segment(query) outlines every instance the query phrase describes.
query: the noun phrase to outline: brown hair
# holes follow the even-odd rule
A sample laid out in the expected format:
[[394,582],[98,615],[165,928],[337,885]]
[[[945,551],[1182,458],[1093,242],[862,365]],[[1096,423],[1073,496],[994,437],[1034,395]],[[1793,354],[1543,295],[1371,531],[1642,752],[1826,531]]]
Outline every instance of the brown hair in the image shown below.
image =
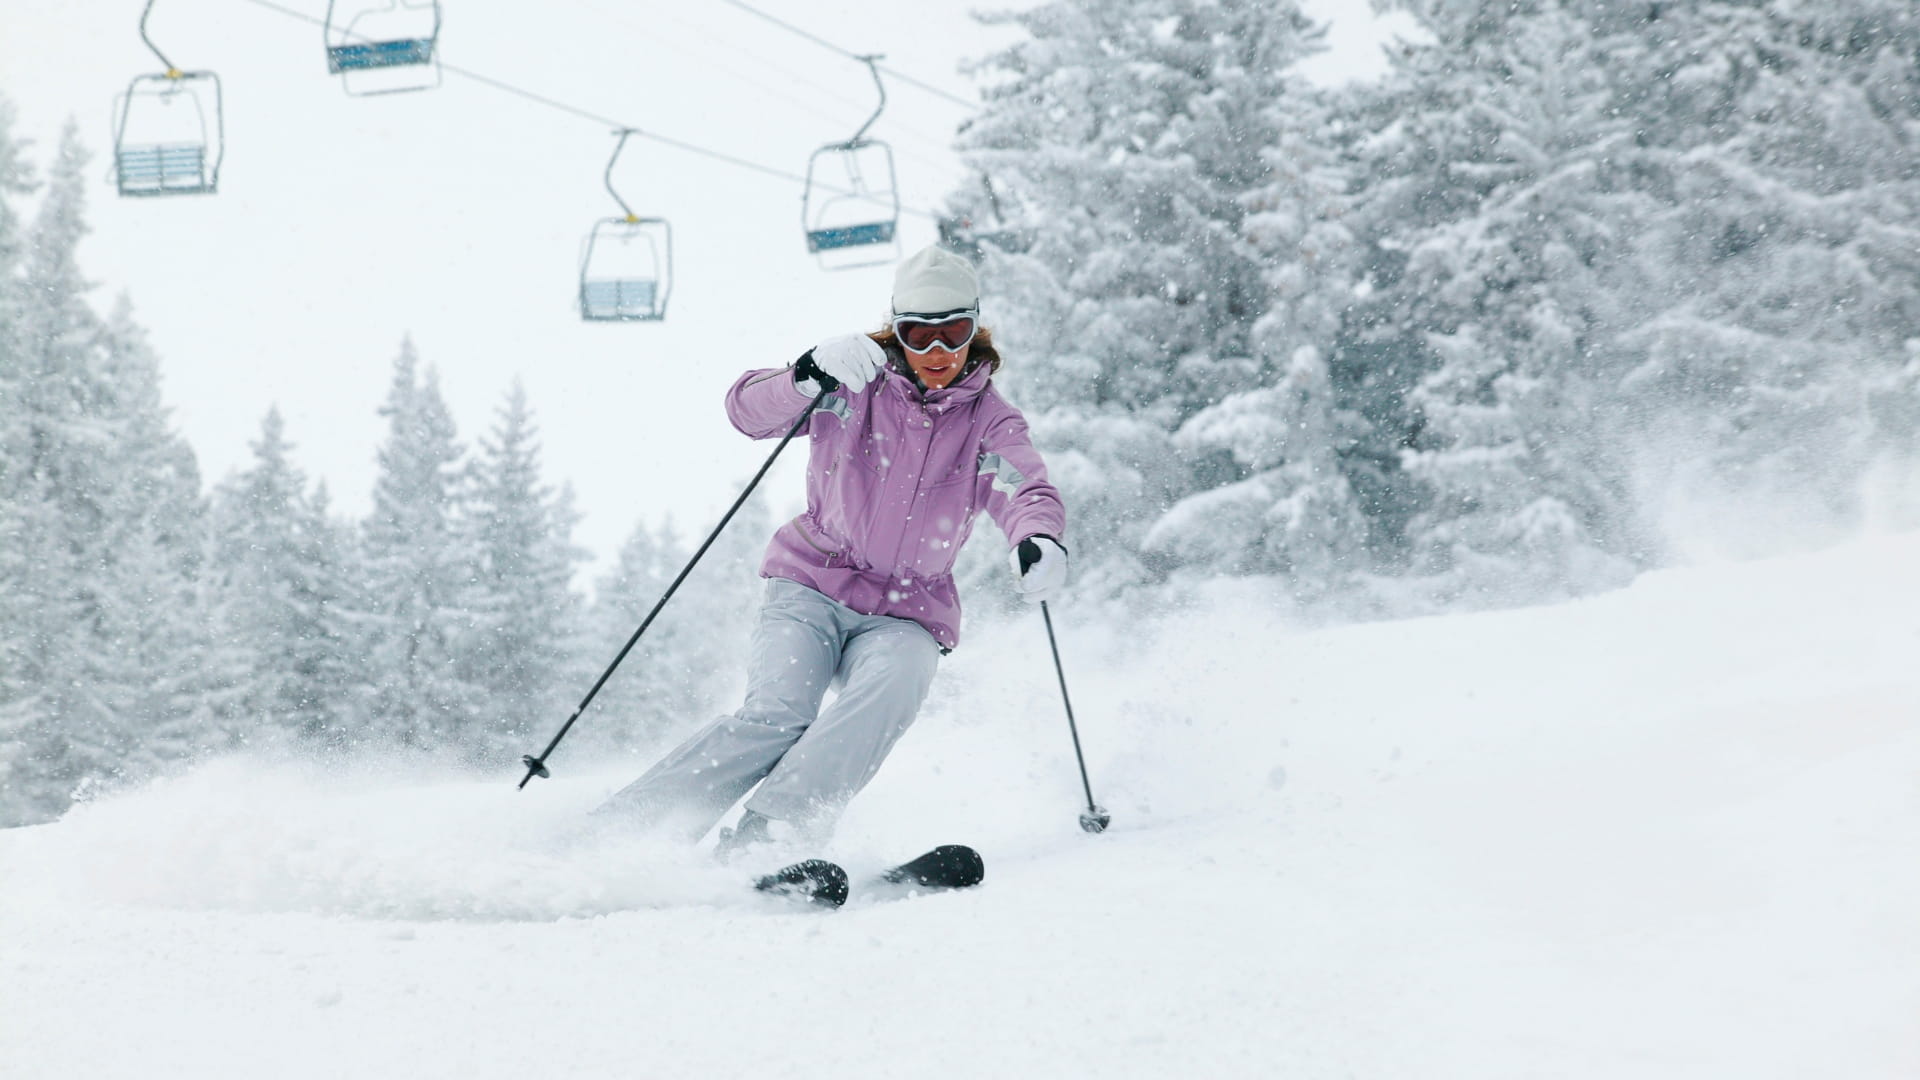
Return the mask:
[[[966,371],[971,371],[982,363],[990,364],[990,374],[997,374],[1001,365],[1001,357],[993,343],[991,330],[983,325],[978,325],[971,343]],[[890,321],[886,327],[867,335],[890,352],[904,353],[904,349],[899,347],[897,337]]]

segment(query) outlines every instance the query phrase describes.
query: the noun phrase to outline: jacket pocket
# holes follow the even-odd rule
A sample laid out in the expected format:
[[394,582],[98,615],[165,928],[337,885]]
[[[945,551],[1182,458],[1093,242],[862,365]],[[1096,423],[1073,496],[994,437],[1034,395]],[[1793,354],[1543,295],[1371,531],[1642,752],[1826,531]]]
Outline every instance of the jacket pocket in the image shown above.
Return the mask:
[[824,557],[830,566],[835,559],[842,557],[843,551],[831,549],[820,542],[807,527],[804,516],[793,520],[792,524],[794,531],[804,543]]

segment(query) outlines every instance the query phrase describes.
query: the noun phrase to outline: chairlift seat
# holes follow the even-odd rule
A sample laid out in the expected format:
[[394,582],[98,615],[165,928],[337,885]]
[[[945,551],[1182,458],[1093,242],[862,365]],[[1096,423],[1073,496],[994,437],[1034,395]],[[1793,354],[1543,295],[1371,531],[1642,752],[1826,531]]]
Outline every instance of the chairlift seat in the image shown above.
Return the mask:
[[348,71],[377,69],[430,63],[433,58],[434,38],[409,38],[384,41],[328,46],[329,74],[338,74]]
[[214,190],[205,167],[206,147],[198,143],[123,147],[116,154],[116,174],[119,194],[127,195],[208,193]]
[[895,235],[896,223],[892,220],[832,228],[810,229],[807,234],[809,251],[816,252],[892,242]]
[[650,321],[663,319],[664,311],[656,304],[659,282],[651,279],[605,279],[583,281],[581,288],[581,318],[590,321]]

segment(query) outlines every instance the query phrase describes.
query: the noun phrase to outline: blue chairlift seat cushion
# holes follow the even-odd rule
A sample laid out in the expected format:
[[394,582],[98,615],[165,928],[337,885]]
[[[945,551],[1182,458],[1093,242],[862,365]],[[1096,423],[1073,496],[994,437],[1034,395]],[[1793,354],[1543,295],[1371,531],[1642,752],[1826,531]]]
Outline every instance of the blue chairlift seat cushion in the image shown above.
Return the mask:
[[813,252],[891,242],[895,232],[895,221],[879,222],[834,228],[809,230],[807,234],[809,250]]
[[659,282],[648,279],[584,280],[581,287],[582,318],[589,320],[632,320],[657,319],[662,316],[656,305]]
[[434,38],[410,38],[328,47],[329,71],[334,74],[349,71],[426,64],[432,61]]

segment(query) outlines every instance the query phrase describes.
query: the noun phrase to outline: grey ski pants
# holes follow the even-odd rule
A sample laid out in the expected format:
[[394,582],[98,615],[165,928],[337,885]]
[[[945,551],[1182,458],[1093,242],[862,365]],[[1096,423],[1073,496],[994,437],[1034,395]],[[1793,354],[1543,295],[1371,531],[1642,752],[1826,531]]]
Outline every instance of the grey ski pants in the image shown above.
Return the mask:
[[[759,784],[746,808],[816,833],[828,829],[848,800],[871,780],[895,743],[913,721],[929,690],[941,649],[928,630],[907,619],[861,614],[803,584],[770,578],[751,646],[748,688],[743,708],[708,725],[609,800],[601,811],[631,815],[647,825],[671,827],[698,841],[746,791]],[[827,689],[837,682],[838,694],[823,712],[820,706]]]

